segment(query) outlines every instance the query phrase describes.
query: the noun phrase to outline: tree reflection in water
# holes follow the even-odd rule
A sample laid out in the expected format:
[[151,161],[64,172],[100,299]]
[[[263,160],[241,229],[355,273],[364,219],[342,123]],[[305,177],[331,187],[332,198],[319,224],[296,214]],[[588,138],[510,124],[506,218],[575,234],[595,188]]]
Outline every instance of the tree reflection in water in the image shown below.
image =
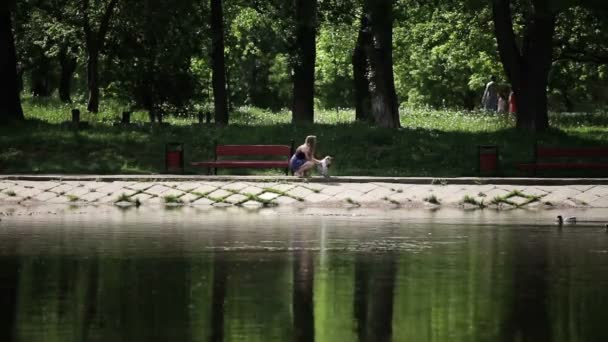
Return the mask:
[[[159,249],[163,240],[139,241],[112,239],[94,241],[94,248],[73,249],[80,241],[34,241],[39,238],[0,240],[0,341],[235,341],[423,341],[519,340],[524,341],[608,341],[608,333],[604,328],[605,308],[608,304],[608,271],[607,235],[564,231],[565,236],[550,230],[456,227],[452,226],[403,231],[399,241],[418,241],[425,249],[352,250],[345,247],[352,241],[370,238],[356,236],[349,240],[321,241],[317,231],[290,232],[289,237],[274,244],[288,247],[275,250],[203,248],[194,243],[189,249],[168,242]],[[236,238],[221,234],[210,241],[213,246],[224,246]],[[379,235],[376,240],[391,238]]]

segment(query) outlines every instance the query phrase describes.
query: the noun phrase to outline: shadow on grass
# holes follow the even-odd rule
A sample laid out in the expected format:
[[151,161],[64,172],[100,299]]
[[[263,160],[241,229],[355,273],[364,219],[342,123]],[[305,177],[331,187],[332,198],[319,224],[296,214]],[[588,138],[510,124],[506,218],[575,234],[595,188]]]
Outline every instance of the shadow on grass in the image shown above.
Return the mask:
[[[224,128],[196,125],[189,126],[151,125],[112,126],[103,124],[93,124],[89,128],[77,130],[67,125],[51,124],[41,121],[29,121],[0,128],[0,173],[45,173],[102,174],[125,173],[133,174],[162,173],[164,169],[164,145],[169,142],[185,142],[186,173],[206,173],[206,169],[197,169],[188,166],[189,162],[212,159],[214,140],[226,144],[289,144],[293,138],[297,145],[302,143],[306,135],[315,134],[319,139],[318,156],[331,155],[336,158],[332,171],[333,175],[386,176],[425,176],[442,177],[477,176],[477,145],[495,145],[500,147],[501,176],[520,176],[515,167],[515,163],[531,161],[534,143],[561,146],[585,146],[608,145],[608,133],[600,129],[587,131],[583,134],[555,129],[537,135],[510,129],[487,132],[470,132],[407,128],[398,130],[375,128],[359,123],[327,125],[320,124],[297,126],[286,124],[246,126],[236,125]],[[233,174],[283,174],[284,170],[263,171],[257,170],[239,170],[235,171],[221,171]]]

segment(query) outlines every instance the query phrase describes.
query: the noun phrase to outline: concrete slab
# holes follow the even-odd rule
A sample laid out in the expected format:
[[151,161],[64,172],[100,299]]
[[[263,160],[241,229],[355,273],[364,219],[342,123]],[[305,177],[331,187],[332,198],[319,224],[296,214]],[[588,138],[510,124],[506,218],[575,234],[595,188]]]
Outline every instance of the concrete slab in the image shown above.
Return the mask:
[[218,189],[218,190],[212,192],[207,195],[208,198],[219,200],[227,197],[233,194],[233,193],[222,189]]
[[104,197],[107,196],[106,194],[98,192],[89,192],[80,197],[81,200],[89,202],[95,202]]
[[138,200],[142,203],[144,203],[148,201],[153,198],[154,198],[153,196],[145,193],[138,193],[138,194],[131,196],[130,199],[134,201]]
[[248,187],[249,185],[245,183],[241,182],[235,182],[233,183],[229,183],[222,186],[222,190],[223,189],[231,191],[237,191],[237,192],[243,189]]
[[65,193],[65,195],[68,195],[80,197],[90,192],[91,191],[87,188],[83,187],[77,187],[75,188],[70,190]]
[[331,198],[330,196],[318,193],[314,193],[304,198],[305,202],[316,203],[327,201]]
[[539,189],[535,187],[525,187],[520,191],[524,194],[530,196],[546,196],[547,194],[547,192],[541,189]]
[[[188,193],[188,189],[196,193],[207,194],[219,200],[232,196],[230,202],[237,203],[247,200],[245,193],[261,196],[267,200],[286,205],[297,205],[297,198],[302,198],[306,201],[301,205],[311,205],[327,203],[335,203],[330,205],[346,206],[347,198],[366,207],[392,207],[396,201],[407,207],[426,207],[423,199],[433,195],[441,202],[442,207],[459,206],[465,195],[488,204],[495,197],[504,197],[514,190],[520,191],[527,195],[543,196],[542,203],[529,206],[538,209],[557,207],[582,207],[586,206],[598,208],[608,207],[608,185],[601,184],[549,185],[543,181],[538,184],[461,184],[450,179],[447,185],[430,185],[430,181],[418,184],[403,184],[399,178],[390,181],[375,179],[371,182],[355,183],[356,177],[334,179],[330,181],[315,178],[305,180],[290,178],[291,182],[284,180],[275,182],[261,181],[257,178],[235,177],[224,182],[186,179],[182,181],[173,180],[156,182],[155,178],[143,178],[136,181],[120,179],[110,182],[98,182],[82,177],[74,177],[60,182],[50,179],[39,181],[30,179],[20,180],[7,180],[0,177],[0,203],[17,203],[22,206],[26,206],[41,202],[63,204],[71,204],[70,196],[77,197],[79,202],[106,204],[115,202],[123,193],[130,197],[143,188],[147,192],[138,194],[142,203],[151,204],[164,204],[164,196],[171,195],[180,197],[185,202],[200,202],[203,206],[214,202],[208,199],[199,199],[198,194]],[[263,190],[268,187],[287,192],[288,197]],[[513,197],[511,201],[521,204],[527,202],[527,197]],[[7,191],[14,191],[16,196],[8,196]],[[42,189],[52,189],[47,193]],[[346,180],[339,183],[333,180]],[[31,196],[30,202],[25,200]]]
[[299,184],[291,183],[288,183],[284,184],[278,184],[272,187],[272,189],[282,192],[286,192],[290,190],[295,188]]
[[162,193],[161,196],[164,197],[169,196],[180,197],[187,193],[184,192],[176,189],[170,189]]
[[47,200],[46,203],[61,204],[67,204],[72,202],[68,197],[64,196],[61,195],[61,196],[54,197]]
[[249,198],[245,196],[240,194],[234,194],[225,199],[226,202],[234,204],[238,204],[243,202],[247,200]]
[[207,198],[205,198],[204,197],[190,203],[193,205],[200,206],[210,206],[215,202]]
[[34,200],[46,202],[47,201],[58,196],[56,193],[50,192],[43,192],[33,197]]
[[514,203],[519,206],[523,205],[523,204],[528,202],[529,200],[530,199],[518,196],[513,196],[509,198],[508,201]]
[[186,192],[190,192],[199,187],[203,185],[202,184],[198,182],[185,182],[180,184],[175,188],[178,190],[180,190]]
[[271,201],[279,197],[280,197],[280,195],[275,193],[270,192],[266,192],[258,196],[260,199],[268,201]]
[[139,183],[135,183],[128,186],[129,189],[132,189],[138,191],[144,191],[154,186],[155,184],[156,183],[148,182],[137,182]]
[[363,195],[361,192],[353,190],[346,190],[337,194],[332,197],[332,200],[340,201],[349,199],[353,200],[357,200],[359,198]]
[[258,195],[264,192],[264,190],[256,186],[249,186],[245,188],[239,191],[241,192],[239,193],[243,194]]
[[608,196],[604,196],[606,197],[601,197],[592,202],[589,203],[590,206],[596,208],[608,208]]
[[579,202],[586,203],[591,203],[599,199],[601,197],[589,191],[585,192],[584,192],[570,198]]
[[304,198],[314,193],[314,192],[306,188],[298,186],[299,187],[297,187],[286,192],[289,196],[297,198]]
[[217,186],[213,186],[206,184],[201,184],[200,186],[191,191],[192,192],[199,194],[205,195],[210,193],[218,189],[218,187]]
[[281,196],[277,198],[272,202],[279,204],[277,205],[282,206],[291,205],[300,201],[297,201],[297,200],[287,196]]
[[587,193],[588,193],[600,196],[600,197],[607,196],[608,196],[608,186],[607,186],[599,185],[601,186],[596,186],[584,192]]
[[61,184],[58,186],[51,188],[53,189],[48,190],[57,194],[67,193],[69,191],[75,188],[75,186],[74,185],[66,184]]
[[347,190],[347,188],[339,184],[328,184],[328,185],[324,187],[321,191],[321,193],[329,196],[333,196],[339,193]]
[[187,193],[179,198],[186,203],[191,203],[199,199],[199,196],[191,194],[192,193]]
[[254,208],[258,208],[263,207],[263,204],[259,202],[255,201],[248,201],[242,204],[243,207]]
[[366,193],[378,188],[378,185],[373,184],[369,183],[344,183],[343,186],[351,190],[354,190],[362,193]]
[[382,187],[378,187],[378,188],[372,190],[359,197],[359,200],[363,202],[370,202],[382,200],[387,197],[391,195],[394,192],[387,188]]
[[543,203],[550,202],[554,204],[568,199],[569,198],[574,197],[580,194],[581,192],[579,190],[567,187],[563,187],[543,197],[542,201]]

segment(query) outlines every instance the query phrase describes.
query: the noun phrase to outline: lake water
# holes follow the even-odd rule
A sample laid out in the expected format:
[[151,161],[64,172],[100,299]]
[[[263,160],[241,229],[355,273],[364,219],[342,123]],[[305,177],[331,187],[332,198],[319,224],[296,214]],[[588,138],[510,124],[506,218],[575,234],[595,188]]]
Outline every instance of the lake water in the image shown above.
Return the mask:
[[608,235],[600,225],[565,227],[560,230],[550,224],[525,224],[506,215],[489,223],[478,218],[436,219],[429,215],[412,220],[405,214],[365,216],[346,213],[329,216],[272,213],[168,211],[146,212],[131,211],[121,212],[36,213],[2,217],[0,224],[0,341],[410,341],[608,341]]

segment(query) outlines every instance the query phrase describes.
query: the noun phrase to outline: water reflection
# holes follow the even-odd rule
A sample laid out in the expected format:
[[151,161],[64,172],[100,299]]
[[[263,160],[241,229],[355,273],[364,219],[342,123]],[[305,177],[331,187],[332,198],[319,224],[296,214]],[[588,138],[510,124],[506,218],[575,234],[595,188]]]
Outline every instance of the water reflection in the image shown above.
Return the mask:
[[608,341],[608,334],[604,329],[608,299],[608,265],[607,236],[594,230],[557,232],[550,228],[513,226],[491,227],[483,226],[378,224],[363,230],[370,222],[314,221],[301,228],[288,221],[255,229],[232,224],[207,230],[189,227],[159,227],[147,230],[114,224],[89,235],[84,228],[58,228],[53,234],[40,231],[18,234],[20,227],[0,235],[0,341],[487,341]]

